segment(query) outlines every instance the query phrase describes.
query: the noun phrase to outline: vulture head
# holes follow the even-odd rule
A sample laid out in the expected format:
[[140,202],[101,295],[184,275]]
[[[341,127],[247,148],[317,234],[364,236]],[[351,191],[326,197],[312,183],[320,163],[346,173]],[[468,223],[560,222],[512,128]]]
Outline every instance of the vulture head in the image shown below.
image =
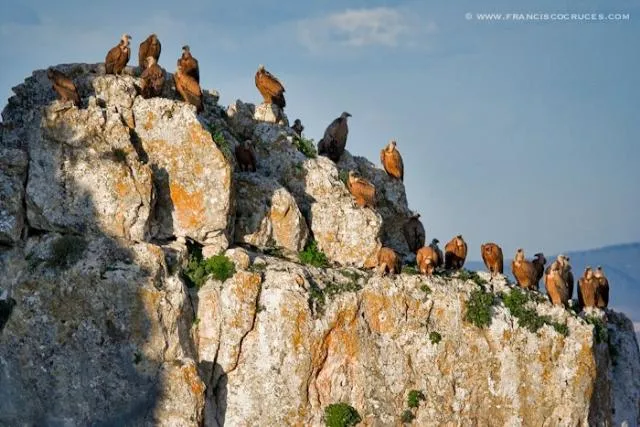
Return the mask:
[[434,238],[431,243],[434,245],[438,245],[439,241],[438,239]]
[[130,41],[132,37],[126,33],[121,36],[121,42],[124,46],[128,46]]
[[189,45],[185,45],[182,47],[182,51],[188,53],[190,52],[190,48]]
[[340,117],[343,119],[346,119],[347,117],[351,117],[351,114],[347,112],[343,112]]
[[155,57],[149,56],[145,59],[145,63],[148,69],[148,67],[150,67],[156,63]]
[[265,66],[262,64],[260,64],[258,68],[259,73],[260,72],[264,72],[265,70]]

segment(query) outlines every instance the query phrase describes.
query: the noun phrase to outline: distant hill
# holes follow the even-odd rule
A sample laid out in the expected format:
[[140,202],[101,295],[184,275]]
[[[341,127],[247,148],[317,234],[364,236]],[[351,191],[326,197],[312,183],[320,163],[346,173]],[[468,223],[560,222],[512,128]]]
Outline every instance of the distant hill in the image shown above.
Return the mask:
[[[623,244],[582,251],[565,252],[570,258],[576,280],[580,276],[587,265],[595,267],[601,265],[605,270],[611,286],[610,299],[610,306],[616,310],[624,312],[634,321],[640,339],[640,242]],[[473,270],[485,270],[484,264],[480,261],[471,261],[467,263],[467,268]],[[505,262],[505,272],[511,277],[511,259]],[[546,257],[550,260],[554,259],[555,255]],[[574,292],[573,298],[577,298]]]

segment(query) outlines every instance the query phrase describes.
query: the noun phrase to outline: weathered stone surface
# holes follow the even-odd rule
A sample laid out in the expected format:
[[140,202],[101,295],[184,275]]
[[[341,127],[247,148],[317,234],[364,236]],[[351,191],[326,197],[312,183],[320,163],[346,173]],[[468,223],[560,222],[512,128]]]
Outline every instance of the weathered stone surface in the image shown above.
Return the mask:
[[263,103],[255,107],[255,111],[253,117],[257,121],[261,122],[276,123],[283,126],[289,126],[288,120],[286,116],[283,111],[276,104],[272,104]]
[[609,353],[611,357],[611,370],[609,378],[613,396],[612,406],[613,410],[613,425],[620,426],[629,426],[640,425],[640,352],[632,321],[623,314],[607,310],[609,341],[609,345],[612,349]]
[[260,248],[273,247],[281,247],[296,252],[303,250],[308,236],[306,221],[299,210],[295,200],[287,190],[274,180],[250,173],[239,173],[235,175],[236,181],[236,208],[235,243],[248,243]]
[[24,208],[24,191],[28,160],[25,152],[17,149],[3,148],[0,145],[0,244],[11,244],[16,242],[20,239],[24,224],[25,215]]
[[[190,335],[193,314],[182,281],[167,271],[162,248],[144,243],[128,243],[103,237],[87,239],[50,234],[27,241],[26,248],[0,254],[0,274],[16,304],[0,337],[0,425],[123,425],[198,425],[202,412],[204,389],[192,362],[195,352]],[[59,245],[66,239],[71,239],[68,245]]]
[[151,170],[140,162],[129,140],[129,134],[117,114],[104,114],[98,106],[87,109],[69,108],[56,103],[44,109],[41,122],[36,121],[28,133],[30,158],[28,183],[26,192],[27,216],[31,227],[43,230],[80,233],[92,232],[141,241],[148,237],[150,215],[154,199]]
[[232,171],[230,164],[213,141],[211,135],[198,120],[194,108],[182,102],[158,98],[147,100],[137,97],[133,107],[135,122],[135,133],[152,169],[158,198],[152,230],[153,235],[159,238],[178,237],[187,237],[209,246],[217,246],[219,252],[228,247],[233,225],[231,219],[233,211]]

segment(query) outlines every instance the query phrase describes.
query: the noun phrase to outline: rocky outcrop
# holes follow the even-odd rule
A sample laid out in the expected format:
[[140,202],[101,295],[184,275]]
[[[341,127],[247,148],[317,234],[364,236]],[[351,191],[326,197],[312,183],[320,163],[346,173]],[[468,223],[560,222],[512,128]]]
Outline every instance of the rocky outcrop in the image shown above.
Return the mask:
[[307,241],[308,233],[306,222],[298,208],[295,200],[287,190],[274,180],[249,173],[240,173],[235,177],[236,197],[235,243],[247,243],[259,248],[280,247],[296,253],[303,250]]
[[26,154],[20,150],[0,147],[0,244],[9,244],[17,242],[20,238],[24,225],[25,220],[24,203],[24,185],[26,177],[28,163]]
[[[420,390],[425,396],[411,412],[415,425],[636,425],[640,420],[640,358],[631,322],[620,313],[593,311],[589,322],[534,295],[525,304],[529,318],[516,317],[506,300],[513,290],[504,279],[487,277],[397,275],[383,278],[366,269],[382,243],[409,257],[400,227],[409,213],[403,185],[364,159],[346,153],[338,164],[299,151],[289,129],[271,121],[266,107],[237,102],[223,113],[213,93],[205,94],[205,112],[196,116],[194,108],[178,100],[170,84],[162,98],[145,100],[137,95],[138,80],[129,70],[124,77],[102,76],[100,65],[73,64],[60,67],[74,78],[82,96],[82,108],[56,102],[42,69],[18,86],[3,113],[0,150],[0,425],[155,425],[178,426],[267,425],[322,425],[325,407],[343,401],[358,410],[365,426],[400,425],[410,390]],[[223,252],[235,265],[235,274],[223,282],[210,277],[199,289],[187,287],[185,272],[191,265],[189,250],[200,246],[205,257]],[[264,254],[272,246],[299,252],[312,237],[334,266],[320,270]],[[357,208],[343,181],[346,173],[355,168],[377,188],[376,209]],[[245,138],[254,141],[258,159],[257,173],[234,172],[233,148]],[[479,294],[486,305],[486,327],[475,326],[466,316]],[[545,326],[531,329],[531,318],[544,319]]]

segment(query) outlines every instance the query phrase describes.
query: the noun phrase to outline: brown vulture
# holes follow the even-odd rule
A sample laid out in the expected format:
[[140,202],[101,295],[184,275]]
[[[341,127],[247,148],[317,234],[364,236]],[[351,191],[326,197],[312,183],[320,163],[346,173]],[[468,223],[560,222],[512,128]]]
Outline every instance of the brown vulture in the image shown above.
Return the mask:
[[537,289],[536,282],[537,273],[536,268],[532,262],[526,260],[524,250],[519,247],[512,262],[512,271],[517,283],[521,288],[530,290]]
[[544,282],[546,291],[551,302],[555,305],[561,305],[568,308],[569,301],[571,296],[569,293],[569,287],[563,276],[563,266],[558,261],[554,261],[545,273]]
[[190,76],[184,73],[180,65],[178,65],[178,69],[174,75],[174,81],[176,89],[181,95],[185,102],[196,106],[197,112],[203,111],[203,102],[201,89],[197,81]]
[[157,64],[161,53],[161,44],[159,40],[155,34],[151,34],[148,38],[143,41],[139,46],[139,66],[141,70],[147,69],[147,58],[152,56]]
[[467,245],[462,236],[463,235],[458,235],[451,239],[445,246],[445,268],[448,270],[452,269],[457,270],[462,268],[466,259],[467,253]]
[[583,276],[578,280],[578,302],[581,309],[588,307],[596,307],[597,299],[597,291],[599,282],[590,266],[586,266]]
[[337,163],[344,152],[346,145],[348,133],[348,129],[347,118],[352,116],[347,112],[343,112],[340,117],[336,118],[326,129],[323,138],[318,143],[318,154],[328,157],[328,158]]
[[432,275],[436,268],[440,263],[439,256],[438,252],[431,246],[427,246],[420,248],[417,252],[416,259],[416,263],[420,272],[428,276]]
[[51,82],[54,90],[57,94],[61,102],[73,101],[74,105],[80,106],[80,98],[76,87],[73,81],[63,73],[50,67],[47,71],[48,78]]
[[255,84],[262,96],[266,104],[274,104],[284,110],[286,103],[284,96],[285,89],[279,80],[269,72],[265,70],[264,66],[260,65],[255,75]]
[[192,56],[188,45],[182,46],[182,56],[178,60],[176,64],[182,68],[183,73],[191,77],[199,84],[200,79],[199,70],[199,65],[197,59]]
[[141,95],[145,98],[157,97],[161,95],[165,82],[165,71],[156,63],[156,59],[150,55],[146,60],[145,68],[141,76]]
[[486,243],[481,245],[481,255],[484,263],[487,268],[491,274],[492,277],[498,274],[504,274],[503,265],[504,261],[502,249],[498,245],[494,243]]
[[131,36],[127,34],[123,34],[118,45],[109,50],[105,60],[105,74],[121,74],[130,59],[130,52],[129,43],[131,39]]
[[381,162],[384,168],[388,175],[397,179],[403,181],[404,173],[403,159],[396,147],[396,141],[392,140],[380,153]]
[[425,245],[425,237],[426,239],[425,230],[423,225],[419,219],[421,214],[416,213],[407,220],[403,226],[403,233],[408,246],[411,252],[415,253],[421,248]]
[[536,274],[535,279],[535,290],[539,289],[539,282],[543,277],[545,273],[545,265],[547,261],[542,252],[535,254],[532,263],[534,267]]
[[601,266],[598,266],[594,275],[598,282],[596,304],[597,307],[603,309],[608,307],[609,297],[609,283],[607,278]]
[[246,141],[236,146],[235,150],[235,154],[238,165],[241,171],[247,171],[256,172],[256,156],[252,144],[250,140],[246,140]]
[[379,274],[384,275],[387,273],[392,274],[397,274],[401,273],[401,262],[399,257],[392,248],[382,247],[379,251],[377,255],[377,265]]
[[356,204],[360,207],[367,207],[374,208],[375,204],[375,187],[370,182],[363,178],[358,176],[354,171],[349,171],[347,186],[348,189],[355,199]]

